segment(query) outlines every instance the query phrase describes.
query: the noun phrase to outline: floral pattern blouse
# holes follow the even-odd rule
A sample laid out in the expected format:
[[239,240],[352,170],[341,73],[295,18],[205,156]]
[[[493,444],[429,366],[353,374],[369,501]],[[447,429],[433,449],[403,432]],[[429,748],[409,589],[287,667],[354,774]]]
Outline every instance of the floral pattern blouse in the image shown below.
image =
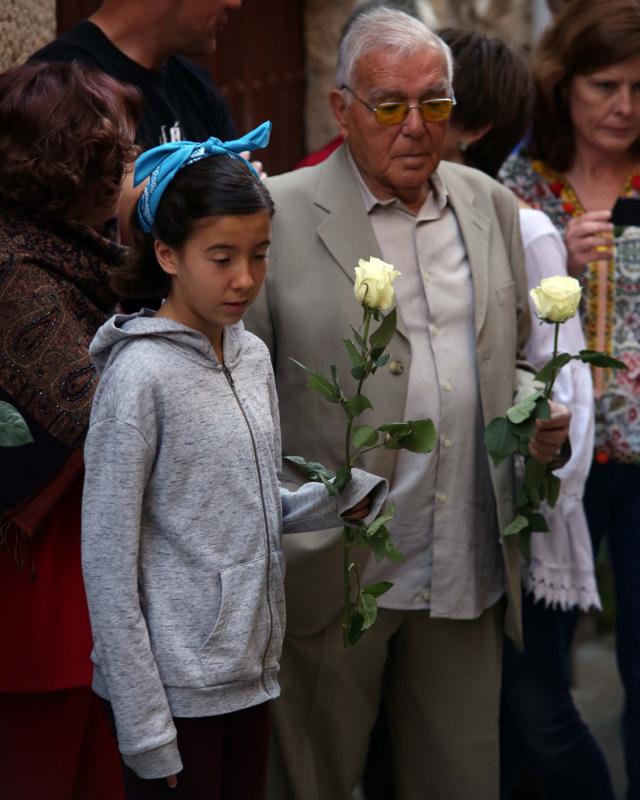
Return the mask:
[[[604,351],[625,362],[627,370],[593,370],[596,401],[596,449],[599,461],[612,460],[640,464],[640,227],[614,229],[614,257],[588,264],[580,278],[583,289],[581,313],[588,348]],[[563,236],[570,218],[582,215],[584,210],[577,196],[565,178],[542,162],[518,153],[510,157],[500,172],[501,181],[528,204],[546,213]],[[640,196],[640,165],[627,179],[624,193],[628,196]]]

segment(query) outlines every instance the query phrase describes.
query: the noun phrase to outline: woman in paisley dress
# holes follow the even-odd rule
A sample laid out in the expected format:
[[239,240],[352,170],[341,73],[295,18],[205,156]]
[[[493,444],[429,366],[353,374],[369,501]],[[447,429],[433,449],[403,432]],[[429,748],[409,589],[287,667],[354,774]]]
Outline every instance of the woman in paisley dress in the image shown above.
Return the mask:
[[594,458],[585,493],[585,506],[595,552],[606,537],[614,575],[617,604],[616,630],[618,666],[626,694],[622,727],[629,784],[627,800],[640,799],[640,594],[637,590],[637,577],[640,571],[640,260],[640,231],[637,227],[613,228],[610,212],[619,196],[640,197],[640,2],[636,0],[573,0],[557,17],[541,39],[533,65],[536,94],[532,128],[520,152],[508,159],[499,176],[529,206],[545,211],[563,237],[568,253],[568,269],[583,285],[582,319],[588,348],[606,351],[627,364],[627,371],[594,370],[596,427]]
[[110,270],[124,259],[125,250],[117,241],[116,211],[125,170],[136,154],[133,138],[141,101],[135,89],[123,86],[105,75],[79,65],[33,63],[0,74],[0,399],[17,407],[27,422],[34,441],[19,447],[0,448],[0,688],[0,798],[28,800],[118,800],[124,795],[117,748],[100,701],[91,691],[91,635],[80,565],[80,516],[83,476],[82,447],[97,379],[87,348],[97,329],[112,313],[117,299],[110,286]]

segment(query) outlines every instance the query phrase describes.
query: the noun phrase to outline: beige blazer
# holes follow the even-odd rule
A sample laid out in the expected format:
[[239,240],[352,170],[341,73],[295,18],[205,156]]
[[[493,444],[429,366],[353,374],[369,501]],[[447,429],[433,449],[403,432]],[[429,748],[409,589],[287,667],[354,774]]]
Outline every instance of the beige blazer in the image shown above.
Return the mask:
[[[300,455],[334,468],[344,463],[344,414],[338,406],[331,405],[305,386],[306,376],[290,359],[328,373],[330,363],[336,365],[346,385],[351,383],[350,366],[341,340],[350,334],[349,326],[361,324],[361,311],[352,294],[354,271],[359,259],[381,255],[343,146],[323,164],[269,179],[268,184],[276,205],[270,263],[264,288],[246,319],[247,327],[262,337],[271,350],[279,392],[284,455]],[[439,168],[466,245],[474,286],[478,368],[483,411],[486,423],[505,412],[522,384],[531,382],[532,374],[521,355],[529,330],[528,302],[517,207],[511,192],[478,171],[444,162]],[[342,600],[340,530],[285,536],[288,630],[295,635],[309,635],[323,628],[340,612]],[[379,424],[403,419],[411,352],[401,325],[388,348],[390,363],[365,385],[374,409],[371,418]],[[520,559],[515,536],[503,542],[508,601],[507,632],[517,641],[521,640],[520,605]],[[487,456],[501,529],[513,519],[514,478],[512,465],[508,460],[495,469]],[[397,451],[382,449],[372,452],[361,466],[392,481]],[[300,483],[300,475],[285,463],[284,482]]]

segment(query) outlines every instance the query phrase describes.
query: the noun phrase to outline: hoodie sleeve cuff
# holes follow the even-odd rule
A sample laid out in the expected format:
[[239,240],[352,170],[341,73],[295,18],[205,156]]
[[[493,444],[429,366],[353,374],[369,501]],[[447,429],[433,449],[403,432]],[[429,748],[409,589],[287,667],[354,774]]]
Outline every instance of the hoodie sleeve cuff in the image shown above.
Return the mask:
[[338,499],[338,512],[340,516],[371,493],[371,501],[369,514],[361,521],[366,525],[370,524],[379,514],[388,497],[389,489],[387,480],[359,469],[353,469],[351,481]]
[[166,744],[154,749],[135,754],[122,754],[123,761],[142,779],[155,779],[164,778],[179,773],[183,768],[177,745],[177,738]]

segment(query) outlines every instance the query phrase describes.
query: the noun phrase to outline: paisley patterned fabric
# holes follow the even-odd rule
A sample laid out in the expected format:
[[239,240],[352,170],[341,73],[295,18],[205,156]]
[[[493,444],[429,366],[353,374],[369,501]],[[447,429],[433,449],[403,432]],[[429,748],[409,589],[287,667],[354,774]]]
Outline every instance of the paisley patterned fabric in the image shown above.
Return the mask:
[[[596,449],[607,457],[621,462],[640,463],[640,289],[640,228],[628,227],[614,229],[614,258],[589,263],[580,278],[583,289],[581,313],[588,348],[605,351],[627,363],[628,371],[593,370],[596,399]],[[510,157],[501,170],[500,179],[525,202],[547,214],[562,235],[570,219],[585,213],[581,203],[566,178],[543,163],[519,154]],[[628,196],[640,196],[640,167],[627,178],[624,194]]]
[[4,476],[0,492],[3,510],[23,500],[53,476],[70,451],[82,444],[88,424],[96,376],[88,354],[88,345],[97,329],[113,311],[116,300],[109,286],[109,269],[123,260],[125,249],[115,241],[117,230],[115,225],[100,232],[82,224],[38,221],[28,218],[16,207],[0,207],[0,399],[13,403],[26,417],[35,439],[33,444],[0,452]]

